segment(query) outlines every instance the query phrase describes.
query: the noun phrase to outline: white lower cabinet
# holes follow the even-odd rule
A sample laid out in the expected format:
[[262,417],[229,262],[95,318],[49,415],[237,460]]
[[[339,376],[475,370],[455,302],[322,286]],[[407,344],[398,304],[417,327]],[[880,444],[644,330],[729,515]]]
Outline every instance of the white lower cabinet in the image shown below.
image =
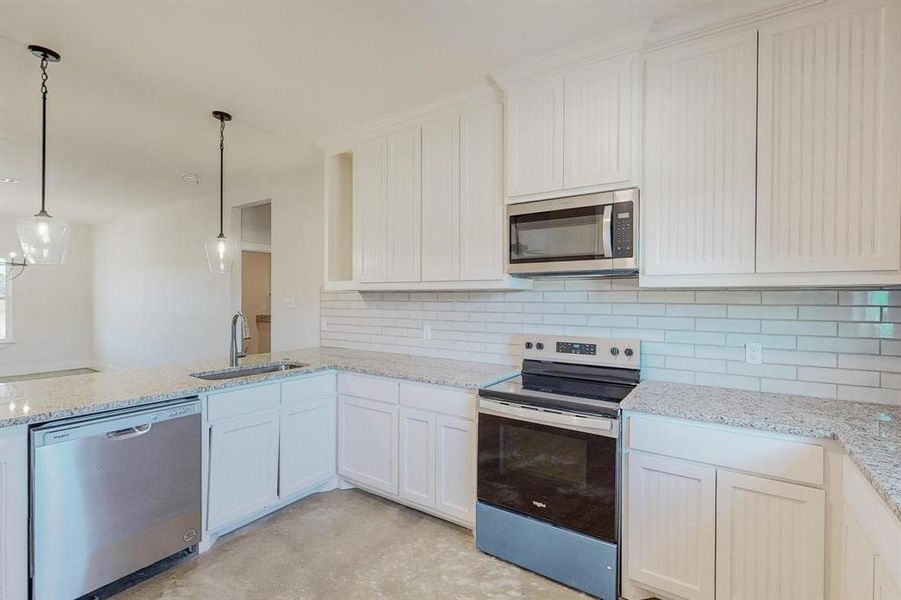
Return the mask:
[[403,498],[430,507],[435,508],[435,448],[436,414],[403,406],[400,409],[399,450],[400,470],[399,495]]
[[476,462],[475,451],[475,423],[460,418],[438,415],[436,424],[435,475],[435,507],[437,511],[451,516],[464,523],[474,524],[476,496],[475,483],[475,466]]
[[738,600],[764,598],[775,600],[815,599],[824,597],[825,523],[825,494],[823,490],[722,470],[717,470],[716,521],[716,600]]
[[206,525],[209,544],[219,535],[298,498],[300,494],[317,490],[330,481],[335,482],[336,431],[335,422],[335,373],[326,373],[262,385],[242,387],[208,395],[206,402],[206,414],[208,423]]
[[210,428],[209,449],[209,494],[207,520],[208,529],[212,531],[251,515],[278,500],[279,410],[262,413],[256,413],[212,424]]
[[334,396],[326,396],[315,399],[296,402],[282,408],[280,420],[279,485],[279,497],[285,498],[333,477],[336,471],[336,404]]
[[[889,567],[880,555],[876,555],[874,559],[873,596],[873,600],[897,600],[901,599],[901,584],[892,575]],[[896,577],[901,574],[896,572]]]
[[654,455],[631,452],[628,458],[628,518],[625,535],[628,541],[628,575],[632,580],[689,600],[713,599],[715,570],[716,468],[708,466]]
[[842,573],[841,598],[852,599],[874,599],[874,586],[875,550],[848,506],[843,505],[842,557],[841,569]]
[[378,401],[348,396],[340,395],[338,402],[338,472],[341,476],[373,489],[394,495],[398,495],[398,406]]
[[27,425],[0,428],[0,600],[23,600],[28,597],[28,451],[29,446]]
[[[821,447],[788,439],[666,419],[629,417],[627,421],[626,479],[624,495],[624,597],[630,600],[648,598],[701,600],[818,599],[825,598],[826,520],[826,494],[822,487],[776,480],[775,476],[803,481],[822,479],[824,464]],[[753,464],[772,472],[772,477],[736,472]],[[749,435],[758,438],[753,447],[747,444]],[[769,455],[771,466],[756,460]],[[661,452],[679,454],[680,459],[664,456]],[[805,451],[804,446],[820,449],[820,453]],[[719,455],[711,452],[713,444],[720,449]]]

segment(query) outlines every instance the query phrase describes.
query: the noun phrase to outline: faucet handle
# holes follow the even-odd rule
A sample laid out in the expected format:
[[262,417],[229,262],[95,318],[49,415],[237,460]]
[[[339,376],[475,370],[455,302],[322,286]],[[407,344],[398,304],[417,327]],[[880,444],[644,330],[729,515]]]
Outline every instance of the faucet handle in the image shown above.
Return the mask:
[[243,339],[246,340],[250,340],[251,338],[250,330],[248,325],[246,319],[242,319],[242,327]]

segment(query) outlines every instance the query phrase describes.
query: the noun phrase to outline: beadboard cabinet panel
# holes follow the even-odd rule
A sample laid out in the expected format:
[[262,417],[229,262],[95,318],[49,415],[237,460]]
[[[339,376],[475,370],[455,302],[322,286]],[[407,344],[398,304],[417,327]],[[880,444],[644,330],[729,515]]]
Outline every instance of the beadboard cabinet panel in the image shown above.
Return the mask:
[[628,542],[628,578],[689,600],[714,600],[714,590],[716,491],[716,468],[632,451],[628,459],[628,517],[624,534]]
[[563,189],[563,155],[564,83],[562,75],[551,78],[527,84],[509,91],[507,95],[507,196],[519,196]]
[[387,240],[387,281],[419,281],[421,277],[421,249],[420,245],[421,223],[421,128],[415,127],[387,136],[387,195],[386,208],[387,220],[386,224]]
[[460,276],[460,233],[461,225],[460,202],[460,118],[455,116],[426,124],[422,128],[422,281],[457,280]]
[[388,276],[387,205],[386,173],[387,161],[387,140],[383,138],[358,145],[354,150],[353,173],[353,263],[354,279],[363,282],[385,282]]
[[899,270],[899,236],[901,232],[901,203],[899,199],[899,75],[901,60],[897,31],[899,3],[863,1],[816,8],[765,24],[760,31],[758,154],[758,273],[829,271]]
[[503,193],[503,113],[501,103],[495,101],[464,111],[460,117],[460,151],[459,258],[460,278],[464,280],[479,280],[498,279],[504,276],[503,249],[504,234]]
[[629,55],[608,60],[567,73],[564,77],[564,187],[568,189],[600,185],[623,183],[624,187],[629,185],[631,170],[633,75],[633,55]]
[[747,31],[719,35],[654,52],[647,57],[647,95],[645,165],[645,184],[642,190],[643,252],[643,275],[672,275],[753,273],[755,269],[755,186],[756,32]]
[[823,598],[825,574],[825,494],[823,490],[722,470],[717,470],[716,600],[753,600],[761,598],[776,600],[791,600],[803,598]]

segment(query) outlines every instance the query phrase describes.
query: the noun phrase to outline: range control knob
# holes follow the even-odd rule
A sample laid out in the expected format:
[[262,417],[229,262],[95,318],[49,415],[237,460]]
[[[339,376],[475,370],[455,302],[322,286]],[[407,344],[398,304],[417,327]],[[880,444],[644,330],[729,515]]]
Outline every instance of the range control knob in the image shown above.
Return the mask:
[[533,343],[531,342],[526,342],[525,344],[525,348],[528,350],[532,349],[533,347]]
[[630,348],[626,348],[624,351],[625,356],[629,357],[633,356],[634,353],[632,349]]
[[610,348],[610,354],[614,356],[617,356],[620,352],[620,351],[617,347],[614,347]]
[[544,348],[544,344],[541,342],[537,342],[536,345],[536,349],[539,350],[543,350]]

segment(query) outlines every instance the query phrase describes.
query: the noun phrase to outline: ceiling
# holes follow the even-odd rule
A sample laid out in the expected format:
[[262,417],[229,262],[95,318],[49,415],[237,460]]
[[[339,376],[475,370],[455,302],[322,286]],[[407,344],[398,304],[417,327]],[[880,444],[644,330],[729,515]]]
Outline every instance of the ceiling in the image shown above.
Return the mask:
[[[0,212],[26,214],[37,210],[40,186],[40,62],[25,49],[28,44],[41,44],[60,52],[63,61],[49,67],[48,211],[76,221],[94,222],[159,205],[214,195],[218,184],[218,123],[210,115],[211,109],[225,109],[235,116],[226,129],[226,192],[254,179],[299,168],[314,157],[314,140],[392,114],[440,100],[444,96],[484,83],[489,71],[596,37],[638,21],[667,19],[708,4],[710,0],[485,1],[359,2],[220,1],[149,2],[136,0],[102,1],[3,1],[0,5],[0,177],[18,177],[20,184],[0,184]],[[200,184],[183,182],[184,172],[198,173]]]

